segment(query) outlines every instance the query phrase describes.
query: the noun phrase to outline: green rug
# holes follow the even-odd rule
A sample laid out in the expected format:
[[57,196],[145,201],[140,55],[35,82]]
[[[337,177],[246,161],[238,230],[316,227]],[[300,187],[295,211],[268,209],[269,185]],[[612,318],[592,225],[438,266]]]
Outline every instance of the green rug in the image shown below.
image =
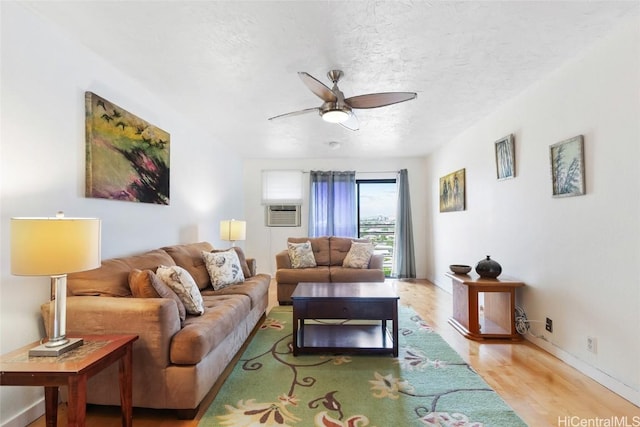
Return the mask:
[[270,313],[199,423],[199,427],[222,426],[242,427],[247,426],[399,427],[414,426],[496,426],[513,427],[526,425],[459,355],[411,309],[400,306],[399,336],[399,357],[358,355],[292,355],[292,318],[291,307],[276,307]]

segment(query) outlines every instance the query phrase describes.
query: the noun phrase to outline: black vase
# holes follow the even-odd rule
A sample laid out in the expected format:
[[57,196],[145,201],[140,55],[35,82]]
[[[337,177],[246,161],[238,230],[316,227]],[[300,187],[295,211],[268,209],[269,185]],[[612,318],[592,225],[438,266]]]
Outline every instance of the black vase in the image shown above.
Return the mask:
[[488,254],[485,259],[478,262],[475,268],[476,273],[481,277],[486,278],[494,278],[498,277],[501,273],[502,269],[499,263],[491,259]]

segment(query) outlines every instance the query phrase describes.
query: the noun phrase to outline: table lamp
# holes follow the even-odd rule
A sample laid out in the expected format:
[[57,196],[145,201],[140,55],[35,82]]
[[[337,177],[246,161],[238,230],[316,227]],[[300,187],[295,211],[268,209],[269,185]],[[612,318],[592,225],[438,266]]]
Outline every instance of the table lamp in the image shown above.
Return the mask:
[[220,236],[221,240],[227,241],[231,242],[232,246],[235,246],[235,241],[241,241],[245,240],[246,236],[246,221],[239,221],[232,219],[230,220],[224,220],[220,222]]
[[11,274],[23,276],[51,276],[50,322],[47,342],[32,349],[29,356],[57,356],[84,344],[81,338],[66,339],[66,312],[67,274],[96,268],[101,265],[100,249],[101,231],[101,221],[95,218],[66,218],[60,211],[55,218],[11,218],[10,233]]

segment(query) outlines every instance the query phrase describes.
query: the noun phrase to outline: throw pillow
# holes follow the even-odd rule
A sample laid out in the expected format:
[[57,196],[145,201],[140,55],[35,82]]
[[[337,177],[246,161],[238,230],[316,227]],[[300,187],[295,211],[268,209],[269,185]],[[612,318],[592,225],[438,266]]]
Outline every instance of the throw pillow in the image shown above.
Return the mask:
[[345,258],[343,262],[343,267],[356,268],[363,269],[368,268],[369,262],[374,250],[374,245],[369,242],[365,242],[361,243],[352,241],[350,249]]
[[129,285],[133,296],[137,298],[166,298],[174,300],[177,304],[180,321],[183,323],[186,317],[186,310],[183,303],[174,291],[170,288],[151,270],[145,270],[133,269],[129,275]]
[[292,268],[296,269],[299,268],[311,268],[317,266],[313,252],[311,242],[307,241],[302,243],[295,243],[289,242],[287,243],[289,256],[291,263]]
[[189,273],[184,268],[177,266],[159,266],[156,273],[159,278],[174,291],[183,303],[188,314],[202,315],[204,312],[204,302],[199,289],[195,281]]
[[246,260],[245,254],[244,254],[243,250],[239,247],[234,246],[234,247],[228,249],[216,250],[210,251],[213,253],[221,252],[225,252],[229,250],[234,250],[237,254],[242,271],[245,279],[251,277],[251,271]]
[[231,249],[223,252],[207,252],[203,251],[202,254],[205,264],[209,273],[214,290],[219,290],[232,284],[242,282],[245,280],[236,250]]

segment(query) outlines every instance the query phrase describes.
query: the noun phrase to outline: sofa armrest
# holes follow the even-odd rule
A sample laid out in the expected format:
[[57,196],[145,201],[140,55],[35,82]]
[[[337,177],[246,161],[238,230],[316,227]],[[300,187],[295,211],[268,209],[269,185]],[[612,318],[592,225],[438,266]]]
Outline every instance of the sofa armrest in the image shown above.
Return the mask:
[[279,269],[284,269],[282,268],[288,269],[292,268],[289,256],[288,250],[284,250],[282,251],[277,253],[275,257],[276,257],[276,268]]
[[251,274],[249,277],[254,277],[257,273],[257,263],[255,258],[246,258],[247,265]]
[[[139,336],[139,340],[134,344],[135,352],[144,352],[143,357],[151,363],[157,363],[161,366],[169,366],[169,351],[172,338],[180,329],[180,321],[176,302],[170,299],[162,298],[129,298],[86,296],[71,296],[67,298],[66,333],[71,336],[115,334],[134,334]],[[40,307],[47,332],[49,329],[49,303],[45,303]]]
[[378,269],[383,270],[384,255],[380,254],[373,254],[370,259],[368,268],[371,269]]

